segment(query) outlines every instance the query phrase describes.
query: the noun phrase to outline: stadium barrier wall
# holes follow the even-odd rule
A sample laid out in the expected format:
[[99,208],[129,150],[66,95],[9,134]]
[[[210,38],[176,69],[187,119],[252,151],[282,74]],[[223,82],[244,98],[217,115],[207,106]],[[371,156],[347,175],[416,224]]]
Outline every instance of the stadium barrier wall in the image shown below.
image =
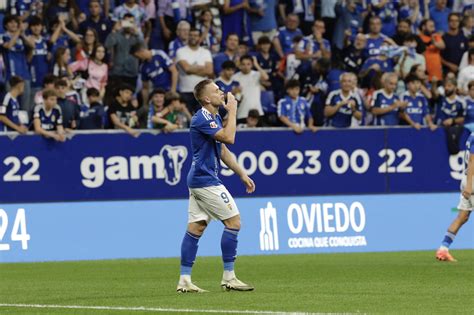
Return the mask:
[[[455,209],[460,193],[430,193],[426,194],[359,195],[344,196],[276,197],[237,198],[236,202],[241,212],[243,223],[239,238],[239,255],[278,254],[349,252],[396,251],[413,250],[434,250],[439,244],[449,224],[456,214]],[[0,262],[12,262],[160,257],[177,257],[180,253],[180,244],[187,224],[187,199],[174,200],[93,202],[14,204],[3,205],[0,210]],[[212,222],[200,242],[198,255],[220,256],[220,238],[222,231],[222,223]],[[457,249],[474,248],[473,224],[471,220],[459,233],[452,248]],[[434,259],[434,254],[426,259]]]
[[[444,130],[430,131],[426,129],[418,131],[412,128],[363,128],[347,130],[322,130],[315,133],[307,132],[299,136],[286,129],[238,132],[236,143],[230,147],[239,162],[258,184],[255,196],[334,195],[388,193],[444,192],[458,190],[463,164],[463,152],[452,156],[448,154]],[[186,176],[190,166],[192,157],[188,132],[161,134],[144,132],[136,139],[124,133],[102,132],[93,134],[79,133],[71,136],[64,144],[32,135],[15,137],[11,134],[0,136],[0,204],[8,203],[117,200],[170,199],[187,198]],[[238,177],[224,167],[219,175],[234,196],[246,196],[245,191]]]

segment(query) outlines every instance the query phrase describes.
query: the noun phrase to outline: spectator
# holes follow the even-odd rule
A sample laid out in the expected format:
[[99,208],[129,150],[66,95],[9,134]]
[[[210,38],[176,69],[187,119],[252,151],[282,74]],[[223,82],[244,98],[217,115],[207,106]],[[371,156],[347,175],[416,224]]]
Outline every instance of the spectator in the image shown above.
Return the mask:
[[387,0],[369,0],[369,12],[371,11],[373,15],[379,17],[382,24],[381,32],[386,36],[391,37],[395,34],[397,21],[398,17],[398,12],[396,9],[396,5],[395,1]]
[[78,125],[78,129],[84,130],[103,129],[104,127],[105,110],[103,105],[101,102],[101,97],[100,93],[98,89],[91,87],[93,88],[88,88],[86,93],[88,101],[88,105],[84,104],[81,107],[80,116]]
[[45,77],[49,71],[48,66],[51,59],[51,55],[48,51],[48,46],[46,38],[42,36],[43,30],[43,26],[41,18],[37,16],[32,16],[29,20],[29,27],[31,34],[28,40],[34,43],[34,49],[32,49],[28,55],[29,70],[31,74],[31,81],[30,104],[34,104],[34,97],[39,90],[43,87],[43,82]]
[[473,14],[474,12],[474,2],[471,0],[454,0],[453,3],[453,12],[467,14]]
[[399,9],[399,20],[400,18],[399,25],[402,20],[409,21],[411,28],[411,32],[416,33],[421,22],[425,18],[429,18],[429,14],[428,1],[422,0],[424,7],[424,17],[422,11],[420,7],[420,0],[403,0],[401,5]]
[[130,53],[141,61],[141,77],[143,84],[142,94],[144,103],[148,103],[148,96],[150,91],[160,87],[168,91],[176,92],[178,77],[178,72],[173,62],[163,50],[150,50],[140,43],[131,48]]
[[262,84],[265,88],[267,90],[273,91],[274,95],[279,95],[283,90],[283,83],[282,81],[283,77],[279,74],[278,69],[279,57],[271,50],[272,44],[270,38],[264,35],[259,38],[257,47],[257,51],[256,55],[257,61],[261,68],[267,73],[269,77],[269,81],[262,81]]
[[376,16],[372,16],[369,21],[369,34],[366,35],[367,39],[366,50],[366,57],[371,57],[379,55],[382,44],[387,43],[391,46],[395,46],[396,44],[392,39],[381,33],[382,23],[380,17]]
[[[219,77],[215,81],[216,84],[225,95],[230,92],[234,95],[236,99],[239,103],[242,97],[240,85],[237,81],[233,79],[233,76],[237,67],[233,61],[227,60],[222,65],[222,69]],[[226,118],[227,112],[222,105],[219,109],[219,115],[224,119]]]
[[26,49],[25,45],[30,45],[31,48],[34,44],[25,36],[24,31],[21,27],[18,16],[6,16],[3,21],[3,26],[6,32],[0,35],[0,44],[3,58],[6,68],[6,80],[9,81],[14,76],[20,76],[24,81],[24,92],[20,102],[21,108],[22,110],[31,111],[32,107],[30,100],[30,94],[31,78],[26,59]]
[[176,33],[177,37],[172,41],[169,44],[168,50],[170,58],[175,59],[176,55],[178,49],[187,45],[188,43],[189,36],[189,32],[191,27],[189,23],[189,22],[183,20],[178,23]]
[[303,81],[303,87],[304,85],[303,93],[308,101],[309,102],[313,119],[316,126],[323,126],[325,121],[324,116],[324,107],[326,96],[328,92],[328,87],[327,76],[331,68],[331,60],[324,58],[320,58],[313,64],[313,68],[309,75],[305,77],[305,81]]
[[28,22],[30,18],[34,16],[42,16],[43,14],[43,2],[38,1],[34,1],[28,0],[20,1],[16,0],[18,1],[11,2],[10,7],[11,5],[11,13],[14,15],[18,15],[21,21],[23,22],[28,20]]
[[299,22],[298,15],[294,14],[290,14],[286,17],[285,24],[286,26],[279,28],[277,33],[273,40],[274,48],[278,55],[282,58],[287,54],[291,53],[293,49],[292,44],[293,46],[293,41],[294,37],[303,35],[302,31],[298,28]]
[[251,111],[250,109],[246,119],[246,123],[239,124],[237,127],[239,129],[256,128],[258,125],[260,116],[258,110],[254,109],[252,109]]
[[474,80],[474,48],[472,48],[468,51],[469,57],[469,65],[461,70],[459,73],[458,78],[458,88],[462,94],[467,94],[468,92],[468,83]]
[[448,30],[442,37],[443,41],[445,44],[445,49],[441,53],[441,62],[443,66],[444,73],[451,72],[457,74],[459,69],[458,66],[459,65],[463,55],[468,46],[468,42],[466,38],[460,28],[460,18],[458,14],[454,13],[450,13],[448,19]]
[[158,3],[158,17],[164,41],[165,41],[165,47],[167,47],[175,35],[177,24],[182,20],[186,20],[187,18],[188,0],[160,0]]
[[90,28],[86,30],[83,38],[81,42],[76,45],[75,56],[74,60],[78,61],[83,60],[89,58],[93,51],[95,47],[99,44],[98,35],[95,29]]
[[[464,15],[462,19],[462,29],[461,29],[465,37],[468,38],[472,35],[474,34],[474,16],[467,14],[469,15]],[[474,12],[474,11],[470,11],[473,12]]]
[[106,50],[104,45],[100,44],[95,46],[89,58],[74,62],[68,66],[71,72],[82,71],[83,73],[83,77],[86,81],[85,84],[85,88],[88,89],[93,88],[98,90],[102,99],[105,94],[105,89],[107,84],[108,78],[108,67],[104,61],[106,54]]
[[[418,33],[418,31],[411,31],[411,26],[410,28],[411,23],[410,20],[406,19],[404,20],[400,20],[397,26],[397,31],[393,39],[395,41],[396,45],[401,46],[403,45],[406,37],[411,36]],[[425,45],[422,41],[418,36],[415,36],[417,43],[416,47],[417,49],[417,53],[422,54],[425,50],[426,49]]]
[[250,2],[250,12],[251,30],[252,40],[254,44],[258,43],[260,37],[265,36],[269,37],[271,41],[276,35],[277,25],[275,13],[275,9],[277,5],[277,0],[254,0]]
[[152,92],[150,96],[149,107],[147,126],[148,129],[152,129],[159,128],[159,126],[155,123],[154,123],[152,119],[155,115],[160,113],[164,108],[165,97],[166,91],[162,88],[157,88]]
[[409,72],[413,65],[417,64],[421,65],[426,70],[426,62],[424,56],[416,53],[417,47],[417,36],[413,34],[408,34],[405,38],[403,42],[403,47],[407,48],[403,52],[403,54],[398,58],[398,62],[395,68],[395,70],[401,79],[406,78]]
[[85,36],[87,29],[93,29],[97,32],[98,36],[98,41],[103,44],[105,42],[108,35],[112,31],[113,25],[111,20],[107,16],[107,14],[103,14],[101,5],[99,0],[91,0],[89,3],[89,14],[86,20],[80,23],[79,28],[79,33],[84,36]]
[[115,21],[123,20],[124,17],[129,14],[133,16],[133,21],[137,29],[139,29],[145,24],[146,14],[144,9],[137,4],[136,0],[125,0],[122,5],[116,7],[113,15]]
[[43,136],[47,138],[51,138],[59,142],[63,142],[66,140],[63,125],[62,115],[61,108],[58,106],[56,92],[53,90],[48,89],[43,92],[44,103],[35,107],[34,112],[34,131],[38,134]]
[[129,14],[125,14],[123,19],[115,24],[113,31],[107,38],[105,44],[106,49],[111,55],[111,64],[109,74],[109,81],[107,87],[105,101],[105,105],[109,105],[112,101],[115,90],[118,86],[124,83],[133,87],[132,91],[136,88],[138,75],[138,59],[134,58],[129,52],[131,47],[137,44],[144,44],[143,38],[140,37],[137,29],[134,25],[134,17]]
[[224,52],[218,53],[213,57],[214,73],[215,75],[219,75],[221,71],[221,67],[222,63],[229,60],[235,62],[233,63],[238,63],[239,54],[238,51],[239,43],[239,39],[238,35],[234,33],[229,33],[226,38],[226,43]]
[[420,26],[421,31],[419,35],[426,47],[424,54],[426,62],[426,68],[428,75],[429,80],[435,79],[439,80],[443,78],[442,74],[441,55],[441,50],[445,49],[445,44],[443,40],[441,35],[435,32],[435,28],[433,20],[423,20]]
[[436,108],[436,114],[435,118],[436,124],[446,127],[450,127],[456,125],[462,125],[464,121],[464,104],[461,98],[457,95],[456,90],[457,85],[455,79],[447,78],[444,83],[444,96],[437,94],[434,95],[435,100],[437,101]]
[[72,31],[67,28],[63,17],[60,18],[57,18],[51,22],[52,26],[52,34],[49,40],[51,46],[50,51],[53,56],[55,55],[56,51],[59,47],[72,48],[72,43],[77,44],[81,43],[81,38],[76,34]]
[[38,105],[42,105],[43,103],[43,91],[46,90],[54,90],[54,85],[57,78],[57,77],[50,73],[44,77],[43,84],[43,90],[39,90],[34,96],[34,101],[35,107]]
[[413,75],[414,75],[419,79],[421,83],[420,88],[422,94],[429,100],[431,100],[432,96],[431,89],[431,83],[428,79],[428,76],[426,70],[427,69],[420,64],[416,64],[414,65],[413,65],[409,72],[408,76]]
[[165,108],[160,112],[155,114],[151,119],[152,122],[159,125],[162,130],[166,133],[172,132],[178,129],[187,128],[180,116],[184,116],[186,121],[190,121],[192,117],[191,113],[188,110],[185,105],[180,102],[180,96],[175,92],[168,92],[165,96]]
[[401,97],[403,101],[407,102],[407,106],[401,114],[401,118],[407,123],[411,126],[418,130],[420,130],[422,126],[428,125],[433,132],[437,127],[432,121],[428,106],[428,101],[424,95],[420,91],[421,82],[417,76],[413,75],[409,75],[405,80],[407,91],[403,93],[402,97]]
[[311,113],[310,106],[306,99],[300,96],[299,97],[300,89],[300,84],[298,80],[289,80],[286,84],[285,88],[287,95],[278,102],[278,117],[282,123],[292,129],[295,133],[300,134],[304,132],[304,128],[307,127],[312,131],[316,133],[317,129],[314,125],[314,121]]
[[360,33],[356,35],[354,42],[344,49],[343,53],[343,57],[344,69],[350,72],[359,73],[365,61],[365,51],[367,42],[367,38],[364,34]]
[[430,9],[430,17],[434,22],[434,27],[436,32],[444,33],[448,31],[448,26],[447,22],[448,20],[448,16],[451,12],[451,11],[447,6],[447,0],[435,0],[435,6]]
[[16,131],[22,134],[26,134],[28,128],[23,125],[20,121],[19,112],[20,107],[17,99],[24,91],[24,80],[17,76],[12,76],[9,81],[10,90],[4,97],[0,106],[0,132],[12,131]]
[[59,77],[63,77],[72,78],[72,72],[68,67],[68,65],[71,59],[71,56],[69,48],[63,47],[59,47],[56,51],[55,53],[52,73],[56,76]]
[[215,28],[212,24],[213,19],[211,11],[208,9],[206,9],[201,11],[200,21],[200,25],[199,29],[201,32],[200,45],[205,48],[209,49],[213,54],[218,52],[220,48],[220,40],[216,35],[221,32],[213,30]]
[[336,15],[336,6],[339,1],[340,0],[329,0],[327,1],[321,1],[321,17],[327,31],[326,33],[325,31],[325,39],[326,39],[330,42],[332,42],[335,28],[336,20],[337,22]]
[[316,20],[312,28],[313,33],[309,36],[305,37],[302,42],[302,46],[301,44],[299,48],[314,59],[317,59],[322,57],[326,58],[331,59],[331,47],[330,42],[323,37],[325,33],[325,26],[324,21],[320,20]]
[[292,14],[298,16],[298,20],[302,22],[301,27],[302,33],[305,35],[309,35],[311,32],[311,28],[314,22],[315,16],[314,17],[315,7],[315,1],[313,0],[298,1],[286,0],[280,0],[279,7],[279,12],[281,17],[285,20]]
[[177,53],[176,60],[179,71],[179,90],[183,99],[186,103],[190,112],[193,113],[197,111],[201,106],[194,97],[193,90],[197,83],[209,77],[213,77],[213,66],[211,53],[206,49],[199,46],[200,31],[193,29],[190,32],[188,45],[179,49]]
[[228,34],[234,33],[238,35],[242,42],[247,42],[251,40],[250,35],[249,22],[249,18],[247,12],[250,8],[248,0],[224,0],[222,12],[222,38],[227,38]]
[[69,27],[75,30],[78,30],[78,17],[80,13],[79,9],[76,4],[74,0],[50,0],[47,5],[45,9],[45,17],[47,22],[52,23],[57,19],[64,22]]
[[[55,90],[56,100],[61,110],[62,124],[65,130],[76,129],[77,125],[77,121],[79,116],[80,108],[79,106],[67,98],[68,84],[66,80],[62,79],[58,79],[55,83]],[[45,97],[43,94],[43,100]]]
[[330,126],[340,128],[347,128],[351,126],[352,121],[352,117],[360,121],[362,118],[363,103],[360,103],[360,99],[353,94],[353,78],[351,73],[345,73],[340,76],[341,89],[330,92],[326,100],[326,105],[324,109],[324,114],[328,121],[327,125]]
[[474,132],[474,80],[473,80],[468,83],[468,94],[465,99],[466,108],[465,113],[465,118],[464,125],[469,131]]
[[375,92],[372,98],[371,108],[372,108],[371,112],[375,117],[375,125],[382,126],[394,126],[399,125],[399,115],[406,107],[408,103],[405,101],[400,101],[398,97],[394,93],[396,89],[398,81],[398,76],[394,73],[385,73],[382,77],[383,88]]
[[123,84],[118,87],[116,95],[108,110],[109,118],[112,124],[113,128],[118,129],[122,129],[132,136],[137,137],[139,136],[139,132],[134,128],[138,128],[138,118],[137,114],[136,107],[132,105],[132,96],[134,92],[134,87],[124,84]]
[[356,11],[356,0],[347,0],[337,4],[335,8],[336,15],[337,17],[335,26],[334,33],[332,40],[333,45],[341,52],[344,48],[346,39],[352,42],[355,40],[356,35],[362,31],[362,18],[360,14]]
[[461,61],[459,65],[459,68],[462,69],[468,66],[469,62],[468,57],[468,53],[470,49],[474,48],[474,34],[470,36],[468,40],[468,45],[467,49],[464,53],[462,57]]
[[[238,123],[244,123],[250,109],[254,109],[258,110],[260,115],[263,115],[263,112],[260,98],[261,96],[261,91],[260,82],[268,80],[269,78],[267,74],[259,65],[255,57],[252,57],[248,55],[245,55],[240,58],[240,72],[234,75],[233,79],[239,83],[242,89],[242,100],[237,110],[237,117]],[[251,69],[255,67],[257,71]]]

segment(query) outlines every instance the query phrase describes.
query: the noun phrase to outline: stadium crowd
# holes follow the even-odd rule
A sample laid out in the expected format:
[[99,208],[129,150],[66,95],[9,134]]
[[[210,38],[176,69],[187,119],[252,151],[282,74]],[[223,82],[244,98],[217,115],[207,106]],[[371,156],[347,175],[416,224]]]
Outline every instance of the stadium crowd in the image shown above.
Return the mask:
[[[370,125],[410,125],[418,129],[425,125],[432,129],[461,125],[474,129],[474,0],[466,0],[157,0],[10,0],[0,13],[3,20],[0,41],[2,53],[0,80],[2,91],[0,110],[0,130],[25,133],[29,130],[63,142],[66,130],[120,128],[137,137],[142,128],[156,128],[168,132],[187,127],[193,114],[200,106],[193,95],[194,86],[203,79],[212,78],[224,92],[232,92],[239,102],[237,116],[239,127],[287,126],[300,134],[306,127],[315,132],[320,125],[341,128]],[[225,119],[226,113],[223,107],[219,114]]]

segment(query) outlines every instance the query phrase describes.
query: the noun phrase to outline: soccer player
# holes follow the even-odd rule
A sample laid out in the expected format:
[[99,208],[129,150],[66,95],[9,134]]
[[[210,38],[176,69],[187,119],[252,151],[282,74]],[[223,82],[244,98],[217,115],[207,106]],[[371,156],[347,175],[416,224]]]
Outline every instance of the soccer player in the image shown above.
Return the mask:
[[[250,291],[255,288],[235,278],[234,265],[237,251],[238,235],[240,228],[240,218],[239,211],[231,195],[218,177],[220,159],[239,176],[246,188],[247,194],[255,191],[255,184],[238,164],[225,144],[231,144],[235,143],[237,102],[231,93],[227,93],[227,103],[224,105],[224,94],[212,80],[207,79],[198,83],[194,89],[194,95],[202,107],[192,118],[190,130],[193,161],[187,179],[190,195],[188,214],[188,226],[181,245],[181,271],[177,291],[198,293],[207,292],[193,284],[191,280],[191,271],[197,252],[199,240],[211,219],[218,219],[225,225],[221,240],[221,246],[224,269],[221,287],[226,290]],[[223,129],[221,118],[218,114],[218,109],[222,104],[228,112],[229,117],[227,125]]]
[[464,159],[464,173],[465,175],[461,183],[461,192],[460,201],[458,207],[458,215],[450,225],[440,246],[436,253],[436,259],[441,261],[454,262],[458,261],[449,253],[449,248],[461,227],[467,222],[474,206],[473,186],[474,166],[474,133],[471,133],[466,144],[466,151]]
[[0,104],[0,132],[9,131],[16,131],[21,134],[25,134],[29,130],[25,126],[20,123],[19,114],[19,103],[17,99],[24,91],[24,80],[18,76],[14,76],[9,80],[10,88],[10,92],[7,93]]
[[43,93],[43,97],[44,103],[35,107],[34,112],[34,129],[36,133],[43,136],[47,138],[51,138],[55,140],[60,142],[64,142],[65,140],[64,130],[62,122],[62,114],[61,109],[57,103],[57,96],[56,91],[52,90],[45,90]]

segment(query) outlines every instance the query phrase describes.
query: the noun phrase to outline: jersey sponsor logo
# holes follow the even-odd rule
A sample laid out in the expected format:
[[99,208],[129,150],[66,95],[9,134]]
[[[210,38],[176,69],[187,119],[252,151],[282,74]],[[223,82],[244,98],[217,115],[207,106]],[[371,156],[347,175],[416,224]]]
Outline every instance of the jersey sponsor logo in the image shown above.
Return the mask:
[[105,181],[115,181],[146,180],[163,179],[169,185],[173,186],[178,184],[181,180],[182,167],[188,155],[188,149],[184,146],[176,146],[166,145],[161,148],[159,155],[147,156],[148,155],[136,156],[112,156],[105,159],[104,157],[86,157],[81,161],[80,170],[82,177],[82,184],[88,188],[98,188],[104,185]]
[[210,128],[214,129],[218,128],[218,126],[216,122],[212,121],[211,123],[210,121]]
[[265,251],[279,250],[278,224],[277,223],[277,210],[273,206],[271,202],[268,202],[266,208],[260,208],[260,219],[261,227],[259,235],[260,241],[260,250]]

